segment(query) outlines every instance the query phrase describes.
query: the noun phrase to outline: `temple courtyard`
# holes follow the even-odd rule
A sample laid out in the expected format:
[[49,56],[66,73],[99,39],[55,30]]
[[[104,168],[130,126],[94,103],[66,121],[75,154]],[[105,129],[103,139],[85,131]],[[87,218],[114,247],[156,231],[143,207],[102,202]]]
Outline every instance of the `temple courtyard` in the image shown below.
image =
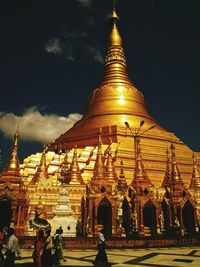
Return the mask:
[[[108,249],[106,250],[110,266],[121,267],[130,267],[132,266],[137,267],[141,266],[145,267],[149,266],[168,267],[174,267],[178,266],[183,267],[189,266],[194,267],[200,267],[200,246],[197,247],[192,247],[160,248],[138,249]],[[93,249],[69,249],[63,251],[67,261],[60,264],[60,266],[67,266],[86,267],[95,266],[91,263],[94,261],[97,250]],[[22,266],[27,267],[33,266],[32,255],[32,249],[21,249],[22,258],[17,260],[16,261],[16,267]]]

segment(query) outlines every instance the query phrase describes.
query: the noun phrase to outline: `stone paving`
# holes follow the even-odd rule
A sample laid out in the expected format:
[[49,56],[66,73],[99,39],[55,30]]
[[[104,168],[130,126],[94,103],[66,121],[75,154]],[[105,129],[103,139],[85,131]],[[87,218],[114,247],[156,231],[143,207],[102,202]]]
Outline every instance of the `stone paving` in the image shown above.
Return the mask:
[[[175,266],[184,267],[200,267],[200,247],[180,247],[178,248],[163,248],[141,249],[108,249],[106,250],[109,262],[111,266],[118,267],[132,267],[130,266],[139,267],[150,267],[148,266],[155,267],[153,266],[162,267],[177,267]],[[60,266],[64,266],[89,267],[94,266],[92,263],[96,256],[97,250],[93,249],[72,249],[68,250],[64,250],[64,254],[67,260],[66,262],[62,262]],[[21,249],[22,259],[16,261],[16,267],[20,267],[21,266],[26,267],[33,266],[31,254],[32,254],[32,250],[25,250]]]

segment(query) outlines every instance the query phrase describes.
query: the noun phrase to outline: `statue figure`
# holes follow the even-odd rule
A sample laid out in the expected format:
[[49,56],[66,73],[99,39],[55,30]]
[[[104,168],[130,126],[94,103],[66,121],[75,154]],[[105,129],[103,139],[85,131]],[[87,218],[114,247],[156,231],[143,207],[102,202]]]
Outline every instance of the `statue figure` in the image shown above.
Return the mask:
[[125,236],[125,230],[123,226],[122,225],[122,216],[120,216],[118,215],[116,219],[116,223],[117,233],[121,236]]
[[90,216],[88,216],[86,220],[85,233],[87,237],[90,232]]
[[65,188],[67,187],[62,186],[59,192],[61,194],[59,195],[69,196],[69,193],[67,189]]
[[162,233],[163,232],[165,231],[164,222],[164,217],[162,211],[159,216],[160,229]]
[[137,215],[135,212],[131,215],[132,221],[132,227],[134,230],[138,229]]
[[176,228],[180,228],[180,223],[177,217],[178,216],[175,216],[174,221],[175,226]]
[[120,216],[117,216],[116,221],[116,225],[118,230],[121,230],[122,228],[121,220]]

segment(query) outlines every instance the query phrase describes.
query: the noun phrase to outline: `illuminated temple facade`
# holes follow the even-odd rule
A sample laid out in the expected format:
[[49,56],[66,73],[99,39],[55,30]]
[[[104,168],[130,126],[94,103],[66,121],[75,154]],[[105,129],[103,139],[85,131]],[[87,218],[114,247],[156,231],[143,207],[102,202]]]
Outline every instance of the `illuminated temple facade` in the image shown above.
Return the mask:
[[[162,127],[149,113],[146,107],[143,95],[130,80],[127,73],[126,59],[122,45],[122,39],[118,30],[118,17],[114,9],[111,16],[111,28],[105,60],[103,77],[100,84],[93,92],[88,103],[86,112],[81,120],[76,123],[73,127],[43,149],[42,153],[31,155],[20,164],[17,156],[19,137],[18,129],[16,132],[10,160],[0,176],[0,217],[1,227],[6,226],[11,223],[16,228],[18,235],[32,235],[33,231],[28,222],[34,218],[36,209],[40,212],[42,217],[53,224],[56,217],[59,223],[66,228],[66,236],[95,236],[98,232],[99,228],[103,226],[107,236],[170,236],[178,232],[182,235],[190,235],[199,232],[200,226],[200,175],[198,169],[200,153],[195,153],[177,137]],[[3,211],[9,215],[3,220]],[[76,221],[76,231],[72,230]]]

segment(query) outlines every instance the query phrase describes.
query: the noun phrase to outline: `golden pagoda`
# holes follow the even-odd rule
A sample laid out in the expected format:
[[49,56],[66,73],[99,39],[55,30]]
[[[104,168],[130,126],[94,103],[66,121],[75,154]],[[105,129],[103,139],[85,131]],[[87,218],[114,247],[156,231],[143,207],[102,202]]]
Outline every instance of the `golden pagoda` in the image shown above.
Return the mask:
[[[61,179],[66,182],[70,201],[74,216],[77,220],[81,220],[81,230],[83,235],[90,236],[96,236],[100,227],[104,227],[106,234],[116,236],[130,236],[134,235],[145,236],[151,236],[180,233],[181,235],[192,234],[199,231],[198,213],[200,216],[200,195],[199,178],[197,172],[197,167],[200,154],[196,152],[196,158],[192,160],[193,151],[177,137],[162,127],[148,112],[143,95],[130,80],[127,73],[126,59],[122,45],[122,39],[118,30],[118,25],[119,18],[114,7],[110,18],[111,26],[104,66],[104,71],[101,83],[92,93],[89,100],[86,112],[80,121],[50,144],[45,154],[48,162],[48,178],[52,183],[52,190],[58,191]],[[36,170],[43,153],[38,153],[25,159],[21,167],[22,178],[27,186],[30,182],[30,188],[37,179]],[[52,204],[57,200],[59,196],[55,195]],[[169,147],[171,151],[171,157],[169,153]]]
[[14,138],[13,146],[10,159],[7,164],[5,168],[0,175],[0,230],[4,227],[9,227],[10,225],[15,226],[16,231],[18,235],[24,235],[26,231],[26,219],[28,208],[28,197],[27,192],[25,188],[24,182],[21,177],[20,172],[20,166],[18,156],[19,132],[17,128]]
[[[116,167],[119,172],[120,166],[120,161],[122,156],[127,181],[131,182],[133,176],[134,166],[134,134],[139,129],[141,120],[145,122],[139,132],[144,132],[156,123],[156,127],[140,136],[143,153],[143,159],[149,176],[153,184],[157,187],[161,185],[163,173],[165,169],[165,151],[172,141],[176,147],[176,151],[177,157],[184,182],[188,185],[190,181],[192,158],[193,151],[177,137],[172,133],[163,128],[149,113],[146,106],[143,95],[133,84],[128,77],[127,70],[126,60],[122,44],[122,39],[119,33],[117,25],[119,19],[114,9],[110,18],[111,22],[111,31],[108,40],[108,48],[106,54],[104,66],[104,73],[100,85],[92,92],[87,107],[86,112],[80,121],[79,121],[69,130],[56,139],[49,147],[49,151],[53,151],[57,152],[60,148],[63,150],[70,149],[76,146],[85,151],[87,146],[97,146],[98,140],[98,135],[99,127],[102,127],[102,144],[110,144],[112,141],[112,148],[114,149],[118,146],[118,156],[116,160]],[[133,132],[128,131],[125,122],[128,122]],[[199,158],[199,153],[196,157]]]

